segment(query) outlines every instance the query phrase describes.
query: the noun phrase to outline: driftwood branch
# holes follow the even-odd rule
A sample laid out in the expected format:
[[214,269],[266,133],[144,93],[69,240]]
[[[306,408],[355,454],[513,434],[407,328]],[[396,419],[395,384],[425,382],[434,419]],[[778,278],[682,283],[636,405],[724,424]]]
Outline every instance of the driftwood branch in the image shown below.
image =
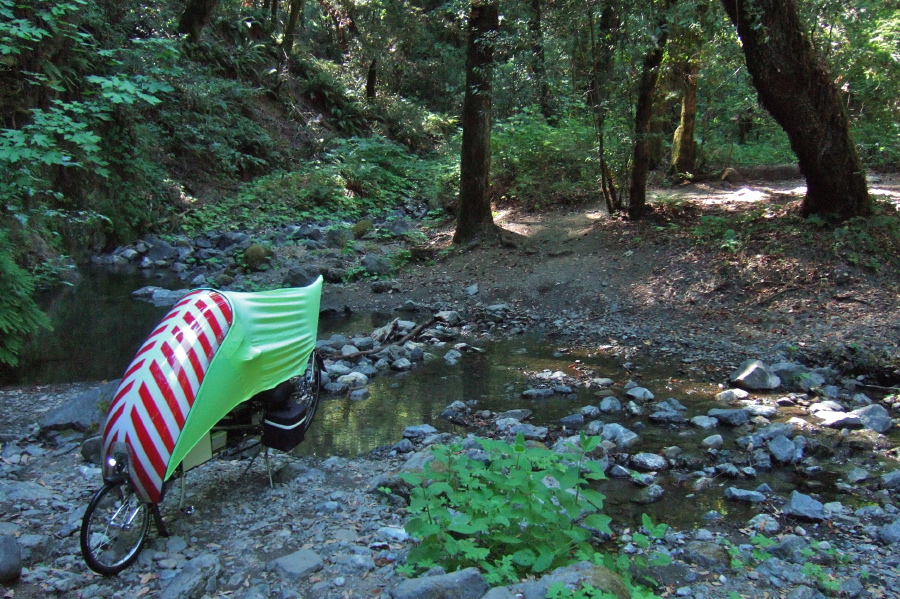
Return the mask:
[[[405,343],[419,334],[426,328],[438,321],[438,318],[432,317],[430,320],[416,327],[405,336],[398,340],[379,347],[364,351],[357,352],[349,355],[332,354],[323,356],[326,359],[348,359],[350,360],[374,354],[380,353],[388,347]],[[396,321],[393,322],[391,326],[395,326]]]

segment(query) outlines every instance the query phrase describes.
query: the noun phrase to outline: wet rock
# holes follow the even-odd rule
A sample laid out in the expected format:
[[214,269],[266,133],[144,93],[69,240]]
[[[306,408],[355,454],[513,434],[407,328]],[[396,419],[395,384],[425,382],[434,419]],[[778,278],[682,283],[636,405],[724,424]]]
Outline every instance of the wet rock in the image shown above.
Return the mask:
[[616,413],[622,411],[622,404],[617,398],[613,397],[605,397],[600,403],[598,407],[601,412],[606,413]]
[[631,459],[631,466],[636,470],[643,472],[659,471],[667,469],[668,464],[662,456],[656,454],[644,453],[635,454]]
[[701,442],[700,446],[705,449],[720,449],[724,443],[724,438],[720,435],[712,435],[707,437]]
[[652,484],[641,490],[633,497],[633,502],[643,505],[649,505],[659,501],[665,496],[665,490],[660,485]]
[[892,423],[890,415],[884,407],[875,403],[852,411],[850,414],[856,416],[866,428],[879,433],[885,433],[892,428]]
[[776,389],[780,386],[781,382],[780,378],[767,368],[765,364],[758,360],[748,360],[730,375],[729,381],[737,387],[752,391],[757,390],[767,391]]
[[604,425],[601,435],[604,440],[611,441],[618,447],[624,449],[636,444],[640,439],[637,434],[621,425],[616,423],[612,423]]
[[817,411],[813,416],[824,426],[837,429],[860,429],[864,428],[864,424],[858,415],[844,412],[822,411]]
[[725,490],[724,495],[726,499],[743,502],[752,503],[761,503],[767,500],[764,494],[757,491],[752,491],[736,488],[738,487],[730,487]]
[[825,519],[824,506],[822,503],[807,495],[793,491],[789,500],[782,510],[782,513],[788,516],[803,520],[812,521],[821,521]]
[[795,462],[795,452],[796,448],[793,441],[782,435],[779,435],[766,444],[773,457],[778,461],[787,464]]
[[467,568],[450,574],[423,577],[404,581],[390,592],[394,599],[481,599],[490,588],[484,579],[483,575],[475,568]]
[[747,424],[749,420],[748,414],[744,410],[738,409],[712,409],[706,414],[710,417],[717,419],[721,424],[733,427],[738,427]]
[[0,582],[8,583],[17,580],[21,575],[23,564],[21,550],[15,537],[9,536],[0,536]]

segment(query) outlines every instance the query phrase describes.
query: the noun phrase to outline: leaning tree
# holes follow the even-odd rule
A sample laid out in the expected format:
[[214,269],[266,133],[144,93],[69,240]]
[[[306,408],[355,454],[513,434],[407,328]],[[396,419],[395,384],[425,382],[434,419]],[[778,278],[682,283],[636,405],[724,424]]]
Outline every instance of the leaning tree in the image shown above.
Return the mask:
[[839,220],[868,215],[871,209],[864,169],[849,131],[849,119],[825,61],[816,51],[801,21],[796,0],[722,0],[723,5],[741,40],[747,66],[762,105],[786,132],[807,183],[807,192],[802,209],[804,215],[817,215]]

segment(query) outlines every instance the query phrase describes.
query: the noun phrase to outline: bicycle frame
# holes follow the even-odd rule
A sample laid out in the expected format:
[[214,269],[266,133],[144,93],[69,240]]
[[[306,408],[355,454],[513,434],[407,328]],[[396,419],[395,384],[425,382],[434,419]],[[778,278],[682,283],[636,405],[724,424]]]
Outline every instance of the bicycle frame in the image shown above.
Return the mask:
[[146,503],[157,504],[162,500],[164,485],[191,451],[231,410],[255,395],[304,372],[315,348],[322,281],[321,277],[310,286],[254,293],[231,292],[203,289],[191,292],[176,304],[141,347],[125,374],[110,406],[103,435],[104,481],[111,482],[127,477],[140,499]]

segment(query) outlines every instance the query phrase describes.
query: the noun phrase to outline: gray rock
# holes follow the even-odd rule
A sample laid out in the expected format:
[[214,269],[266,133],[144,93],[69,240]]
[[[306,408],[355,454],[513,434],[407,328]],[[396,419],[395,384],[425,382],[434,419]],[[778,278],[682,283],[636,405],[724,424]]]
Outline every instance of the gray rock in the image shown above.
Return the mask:
[[895,470],[884,474],[881,478],[881,486],[885,489],[894,490],[900,488],[900,470]]
[[883,406],[877,404],[873,404],[852,411],[851,415],[856,415],[866,428],[881,433],[886,433],[892,426],[891,416]]
[[778,412],[777,406],[775,406],[756,404],[748,405],[743,408],[750,416],[756,416],[770,419],[776,416]]
[[757,491],[752,491],[736,488],[738,487],[730,487],[725,490],[724,495],[726,499],[743,502],[752,503],[760,503],[766,501],[766,497],[764,494]]
[[579,413],[566,416],[560,419],[559,422],[562,426],[568,429],[579,429],[583,427],[585,422],[584,414]]
[[603,596],[621,599],[627,599],[629,594],[621,576],[601,566],[597,566],[587,562],[580,562],[569,566],[559,568],[535,581],[528,581],[507,587],[515,596],[524,599],[543,599],[548,596],[548,591],[551,586],[558,583],[570,589],[582,588],[583,583],[588,583],[604,593]]
[[897,520],[892,523],[881,527],[878,531],[878,536],[881,541],[889,545],[900,545],[900,520]]
[[276,559],[268,563],[267,570],[276,572],[280,576],[292,581],[298,581],[303,579],[313,573],[321,570],[324,565],[322,558],[315,552],[307,549],[302,549],[293,553]]
[[338,378],[336,382],[346,385],[351,389],[357,389],[368,384],[368,377],[358,372],[351,372]]
[[776,518],[768,514],[759,514],[750,520],[747,526],[750,530],[766,534],[776,534],[780,529],[780,524]]
[[748,423],[749,419],[748,415],[743,409],[712,409],[708,411],[707,415],[718,420],[721,424],[733,427],[738,427]]
[[284,276],[284,283],[290,287],[305,287],[312,284],[320,276],[320,272],[318,268],[313,266],[302,264],[297,264],[288,268]]
[[794,431],[794,426],[789,423],[773,423],[757,430],[755,434],[759,436],[763,440],[770,440],[780,435],[790,438],[793,437]]
[[632,446],[640,440],[638,435],[618,423],[611,423],[603,426],[601,435],[604,440],[612,441],[619,448],[623,449]]
[[719,449],[724,445],[724,440],[722,436],[717,434],[705,438],[701,443],[701,447],[707,449]]
[[73,429],[81,432],[90,431],[97,431],[106,420],[107,410],[118,387],[120,381],[117,379],[81,393],[72,400],[59,407],[45,414],[39,421],[41,428],[47,430],[56,430]]
[[626,395],[639,402],[643,402],[652,401],[654,398],[654,394],[647,389],[639,386],[627,390]]
[[824,505],[820,502],[809,496],[793,491],[789,500],[782,510],[783,514],[799,519],[811,521],[821,521],[825,519]]
[[390,592],[393,599],[481,599],[488,591],[490,587],[485,581],[483,575],[475,568],[467,568],[450,574],[423,577],[404,581]]
[[648,505],[659,501],[665,496],[665,490],[660,485],[652,484],[642,489],[636,494],[635,494],[632,500],[636,503],[643,505]]
[[814,417],[823,425],[831,428],[840,429],[861,429],[865,427],[858,415],[844,412],[826,411],[819,411],[814,413]]
[[806,540],[799,536],[791,534],[785,536],[778,541],[778,543],[769,548],[768,552],[772,555],[780,559],[793,563],[803,563],[806,559],[803,555],[803,551],[808,548],[808,544]]
[[446,311],[440,311],[435,314],[435,319],[442,321],[451,326],[456,326],[461,324],[464,322],[462,317],[459,312],[455,311],[448,310]]
[[729,381],[736,386],[748,390],[773,390],[780,386],[781,382],[780,378],[767,368],[765,364],[758,360],[748,360],[730,375]]
[[43,486],[31,481],[22,481],[6,480],[0,479],[0,502],[4,501],[15,502],[35,502],[39,500],[51,499],[53,495],[50,490]]
[[620,401],[614,397],[605,397],[600,403],[598,407],[601,412],[606,413],[614,413],[622,411],[622,405]]
[[102,459],[102,445],[103,441],[102,436],[94,436],[86,439],[82,442],[80,452],[85,461],[99,465]]
[[413,440],[421,440],[430,435],[435,434],[439,431],[432,426],[424,423],[423,425],[409,426],[404,429],[403,436],[405,438]]
[[745,399],[749,397],[749,393],[742,389],[729,389],[716,394],[715,399],[718,401],[726,403]]
[[660,424],[684,424],[688,422],[686,417],[679,413],[674,411],[659,411],[650,414],[648,418],[653,422]]
[[793,441],[782,435],[779,435],[766,444],[773,457],[778,461],[785,464],[793,463],[795,455],[796,448]]
[[401,358],[396,360],[390,365],[391,369],[402,372],[412,370],[412,364],[410,360],[406,358]]
[[537,399],[547,398],[555,394],[554,393],[553,389],[545,388],[532,388],[525,390],[522,394],[522,398]]
[[366,388],[362,388],[360,389],[356,389],[352,391],[349,396],[350,400],[355,401],[363,401],[369,399],[371,396],[371,392]]
[[215,588],[217,578],[223,569],[217,557],[211,554],[203,554],[193,559],[185,561],[182,569],[161,588],[160,596],[175,599],[194,599],[209,591],[210,587]]
[[22,554],[21,550],[15,537],[7,536],[0,536],[0,582],[8,583],[16,580],[20,577],[23,565]]
[[521,423],[511,427],[508,432],[510,436],[515,436],[521,433],[525,439],[542,441],[547,438],[549,432],[547,427],[541,427],[528,424],[521,424]]
[[393,267],[390,261],[385,258],[368,254],[361,259],[361,266],[370,274],[376,276],[387,276],[391,274]]
[[691,418],[690,422],[695,426],[701,429],[706,430],[710,430],[717,427],[719,423],[718,419],[707,416],[699,415]]
[[636,470],[643,472],[660,471],[666,469],[668,464],[662,456],[656,454],[644,453],[635,454],[631,459],[631,466]]

